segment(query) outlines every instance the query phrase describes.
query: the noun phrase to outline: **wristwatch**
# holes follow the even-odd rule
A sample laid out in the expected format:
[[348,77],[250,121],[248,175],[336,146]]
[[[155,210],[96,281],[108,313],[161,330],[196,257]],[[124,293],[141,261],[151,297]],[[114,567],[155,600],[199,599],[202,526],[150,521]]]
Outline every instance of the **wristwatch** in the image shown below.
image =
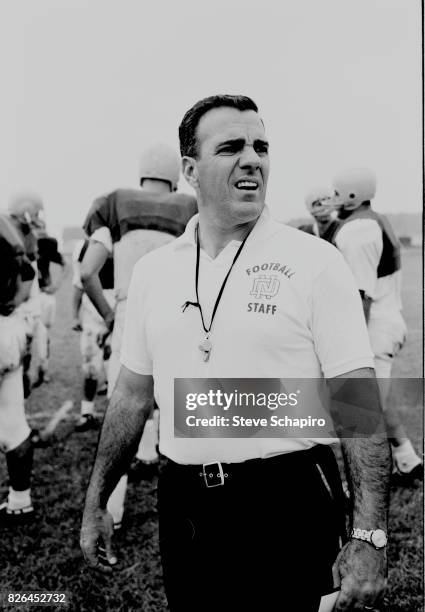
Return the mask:
[[353,528],[350,535],[351,538],[362,540],[367,542],[374,546],[376,550],[383,549],[387,544],[387,536],[384,530],[380,529],[372,530],[366,530],[357,528]]

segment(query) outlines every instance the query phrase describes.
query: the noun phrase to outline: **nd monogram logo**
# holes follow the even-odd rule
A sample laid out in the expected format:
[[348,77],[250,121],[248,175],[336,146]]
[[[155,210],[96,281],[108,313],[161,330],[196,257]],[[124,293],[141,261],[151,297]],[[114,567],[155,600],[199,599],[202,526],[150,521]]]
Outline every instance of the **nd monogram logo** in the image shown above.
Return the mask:
[[257,299],[262,298],[270,299],[276,296],[279,290],[280,285],[280,281],[276,276],[272,275],[273,276],[260,275],[255,278],[253,283],[253,287],[250,293],[252,295]]

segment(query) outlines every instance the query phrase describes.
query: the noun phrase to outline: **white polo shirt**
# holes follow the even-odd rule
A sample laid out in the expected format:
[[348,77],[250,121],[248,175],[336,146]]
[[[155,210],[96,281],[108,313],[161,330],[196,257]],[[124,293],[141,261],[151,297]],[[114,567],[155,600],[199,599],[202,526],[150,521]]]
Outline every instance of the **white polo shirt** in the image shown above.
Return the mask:
[[[184,313],[181,306],[188,300],[195,302],[196,229],[198,216],[191,219],[183,235],[170,244],[143,257],[135,266],[129,290],[121,362],[133,372],[153,376],[155,397],[160,410],[160,451],[178,463],[197,464],[212,461],[235,462],[308,448],[317,442],[313,439],[261,438],[189,439],[174,438],[174,378],[331,378],[362,367],[374,367],[359,294],[352,275],[341,254],[331,245],[294,228],[272,221],[266,208],[246,241],[228,279],[217,310],[211,333],[212,349],[209,361],[203,362],[199,344],[205,336],[198,308],[188,307]],[[240,243],[232,240],[214,260],[201,250],[199,281],[199,296],[207,326],[220,287]],[[331,443],[334,439],[319,439],[323,443]]]

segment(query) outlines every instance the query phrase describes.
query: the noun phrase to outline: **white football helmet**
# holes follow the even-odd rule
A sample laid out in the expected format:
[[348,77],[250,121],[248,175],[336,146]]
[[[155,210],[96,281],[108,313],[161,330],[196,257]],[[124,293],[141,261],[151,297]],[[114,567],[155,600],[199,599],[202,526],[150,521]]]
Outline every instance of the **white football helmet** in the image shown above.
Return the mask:
[[309,192],[305,199],[305,205],[312,216],[319,221],[325,221],[330,219],[334,210],[332,197],[329,189],[325,187],[319,187]]
[[180,175],[180,165],[181,167],[180,157],[174,149],[163,143],[156,143],[144,151],[140,159],[139,174],[141,183],[145,179],[153,179],[165,181],[170,183],[172,192],[177,189],[177,185]]
[[333,179],[334,197],[334,204],[337,209],[341,208],[348,211],[357,209],[363,202],[372,200],[375,196],[376,190],[376,177],[374,172],[367,168],[357,168],[341,172]]
[[44,206],[41,197],[36,194],[28,193],[22,193],[12,197],[9,203],[8,210],[9,214],[17,219],[22,223],[26,223],[35,229],[45,229]]

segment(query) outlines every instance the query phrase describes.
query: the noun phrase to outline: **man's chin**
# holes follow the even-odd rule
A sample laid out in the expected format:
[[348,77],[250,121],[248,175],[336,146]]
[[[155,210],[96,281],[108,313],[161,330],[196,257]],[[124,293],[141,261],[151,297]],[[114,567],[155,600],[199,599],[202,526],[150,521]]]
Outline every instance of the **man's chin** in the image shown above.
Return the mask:
[[264,207],[264,202],[252,199],[245,199],[245,197],[242,201],[238,201],[234,203],[233,210],[235,215],[242,221],[251,221],[257,218],[261,213]]

